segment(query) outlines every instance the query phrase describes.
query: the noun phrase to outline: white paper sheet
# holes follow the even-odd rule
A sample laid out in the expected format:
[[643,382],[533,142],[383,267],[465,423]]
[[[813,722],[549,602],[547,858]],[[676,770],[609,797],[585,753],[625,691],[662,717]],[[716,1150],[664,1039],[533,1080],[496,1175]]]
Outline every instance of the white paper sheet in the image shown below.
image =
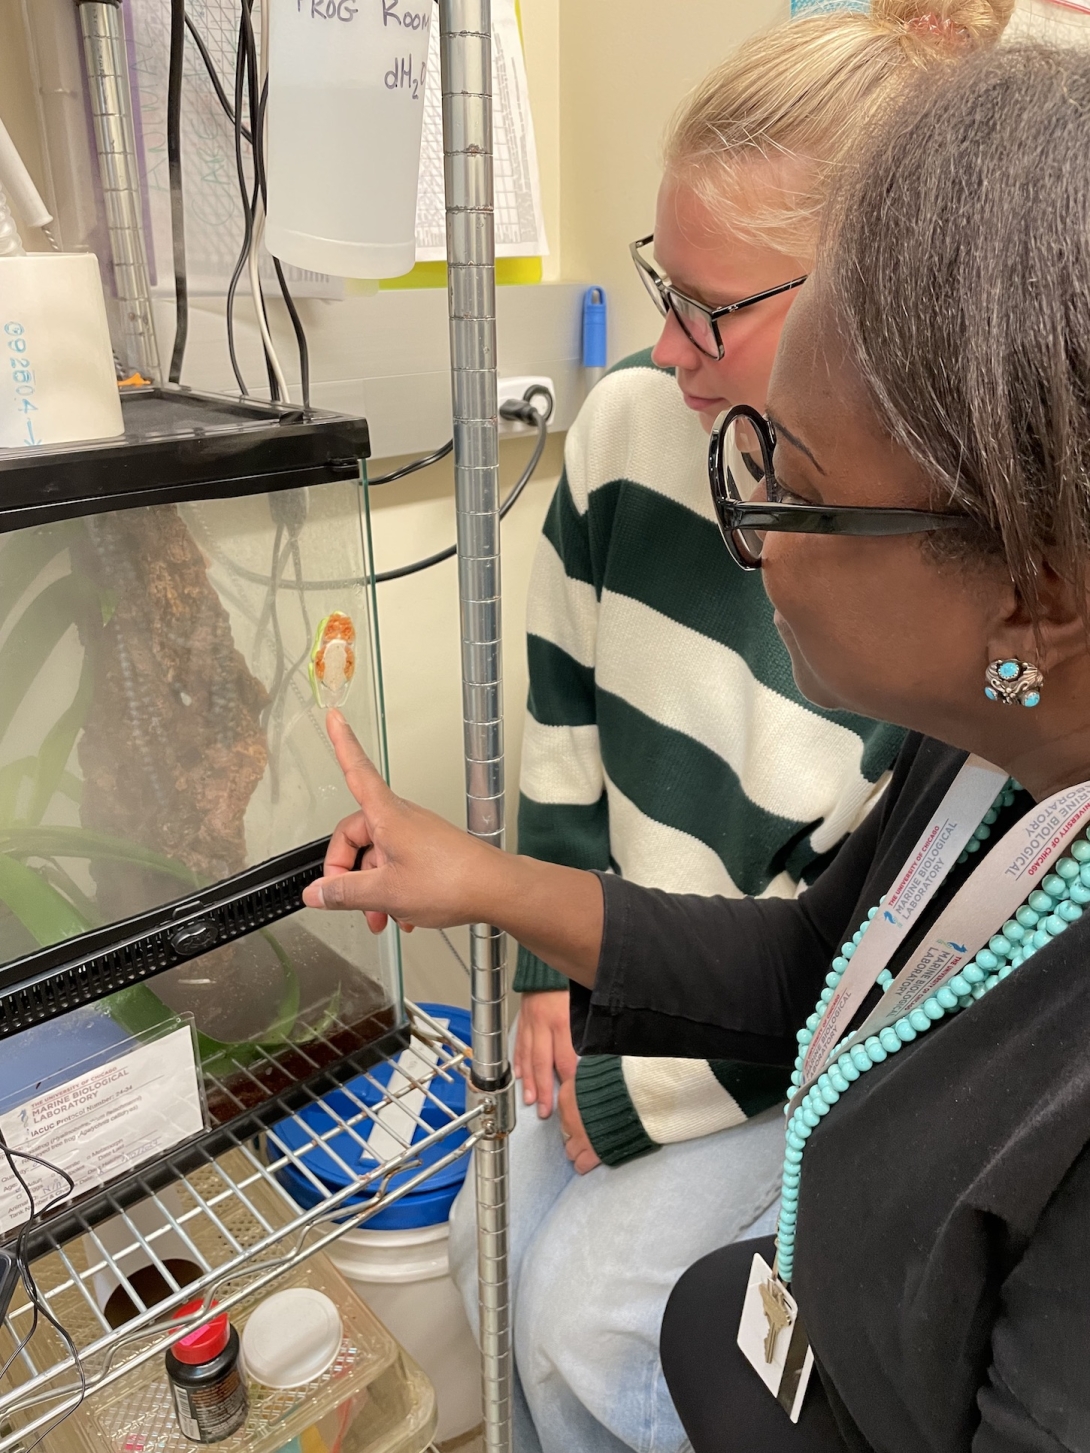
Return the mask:
[[[199,1133],[205,1127],[191,1029],[185,1025],[148,1044],[138,1046],[28,1100],[0,1116],[0,1129],[10,1149],[29,1152],[65,1170],[76,1184],[75,1195],[94,1188]],[[29,1202],[0,1153],[0,1234],[22,1224],[29,1216]],[[38,1210],[66,1190],[64,1181],[54,1173],[18,1157],[15,1162],[34,1195]]]
[[[527,80],[514,0],[492,0],[493,124],[496,256],[501,257],[540,256],[548,253],[541,202],[539,172]],[[437,25],[431,31],[416,225],[417,261],[445,260],[445,215],[440,74],[439,34]]]

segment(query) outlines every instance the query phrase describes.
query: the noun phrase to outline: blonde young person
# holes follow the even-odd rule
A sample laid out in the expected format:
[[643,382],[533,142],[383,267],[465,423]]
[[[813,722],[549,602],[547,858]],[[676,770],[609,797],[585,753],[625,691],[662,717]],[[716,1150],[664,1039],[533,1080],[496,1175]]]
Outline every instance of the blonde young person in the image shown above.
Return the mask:
[[[519,851],[568,866],[618,872],[628,881],[678,892],[791,897],[816,877],[880,794],[902,733],[865,717],[815,708],[797,690],[759,578],[726,572],[706,484],[707,432],[719,410],[744,401],[762,409],[780,331],[810,268],[828,180],[878,108],[918,71],[943,65],[1001,32],[1010,1],[951,0],[949,10],[924,10],[924,0],[881,0],[870,16],[842,12],[796,22],[755,38],[715,70],[682,105],[668,133],[653,235],[633,247],[634,262],[663,323],[655,348],[623,362],[595,389],[568,438],[564,471],[539,547],[528,610],[530,697],[523,748]],[[683,1439],[658,1365],[657,1332],[669,1288],[690,1262],[762,1223],[777,1196],[787,1069],[708,1060],[591,1056],[578,1061],[571,1040],[567,980],[523,947],[514,982],[523,995],[513,1055],[526,1106],[511,1143],[518,1453],[615,1453],[624,1448],[673,1453]],[[472,1318],[476,1315],[474,1198],[464,1193],[452,1213],[451,1263]]]

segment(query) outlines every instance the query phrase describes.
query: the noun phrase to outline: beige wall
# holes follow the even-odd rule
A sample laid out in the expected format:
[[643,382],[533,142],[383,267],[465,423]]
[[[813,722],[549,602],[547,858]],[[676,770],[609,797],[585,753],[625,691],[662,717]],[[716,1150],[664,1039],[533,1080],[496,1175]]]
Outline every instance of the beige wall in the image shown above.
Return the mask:
[[[657,337],[656,317],[629,259],[628,243],[652,229],[658,174],[659,146],[666,122],[683,96],[717,60],[750,34],[789,17],[789,0],[559,0],[559,34],[561,221],[560,243],[563,275],[601,283],[608,293],[611,361],[650,343]],[[523,0],[524,9],[539,0]]]

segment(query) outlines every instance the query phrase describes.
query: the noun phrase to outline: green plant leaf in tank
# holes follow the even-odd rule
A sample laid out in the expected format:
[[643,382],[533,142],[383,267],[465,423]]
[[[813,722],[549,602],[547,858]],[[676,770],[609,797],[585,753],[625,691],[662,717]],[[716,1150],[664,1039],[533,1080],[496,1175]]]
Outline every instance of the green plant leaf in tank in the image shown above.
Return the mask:
[[0,768],[0,828],[12,824],[15,820],[18,807],[19,793],[23,782],[33,774],[36,768],[36,759],[30,755],[11,762]]
[[101,918],[96,904],[79,887],[70,875],[57,863],[51,860],[45,860],[34,870],[41,874],[49,884],[64,896],[87,922],[89,927],[101,926]]
[[294,1038],[293,1042],[302,1045],[319,1038],[324,1038],[329,1030],[337,1024],[340,1012],[341,986],[338,985],[321,1017],[314,1024],[305,1026],[302,1033]]
[[[136,1037],[143,1037],[175,1019],[177,1015],[161,1000],[147,984],[136,984],[109,996],[105,1001],[106,1010],[118,1024]],[[256,1052],[256,1046],[235,1046],[213,1039],[197,1028],[198,1054],[202,1069],[206,1072],[219,1061],[227,1062],[235,1057],[234,1050],[250,1048]]]
[[83,792],[83,782],[69,771],[63,771],[57,787],[59,791],[77,805],[81,804]]
[[69,574],[46,586],[28,605],[14,625],[0,652],[0,682],[4,683],[0,697],[0,739],[6,733],[20,704],[57,644],[69,628],[95,618],[99,613],[98,593],[88,580]]
[[67,899],[46,881],[41,875],[10,855],[0,852],[0,898],[41,947],[52,944],[86,931],[91,926]]
[[77,738],[84,724],[93,696],[93,671],[90,656],[85,655],[77,690],[71,703],[46,734],[37,756],[34,785],[25,821],[29,825],[37,825],[59,787]]
[[4,622],[14,607],[48,564],[67,548],[76,535],[75,522],[65,522],[30,531],[23,531],[13,534],[0,552],[0,625]]
[[198,888],[206,885],[188,867],[174,859],[119,838],[78,827],[30,826],[0,827],[0,853],[7,853],[17,858],[46,857],[93,859],[127,863],[156,870],[177,880],[188,888]]

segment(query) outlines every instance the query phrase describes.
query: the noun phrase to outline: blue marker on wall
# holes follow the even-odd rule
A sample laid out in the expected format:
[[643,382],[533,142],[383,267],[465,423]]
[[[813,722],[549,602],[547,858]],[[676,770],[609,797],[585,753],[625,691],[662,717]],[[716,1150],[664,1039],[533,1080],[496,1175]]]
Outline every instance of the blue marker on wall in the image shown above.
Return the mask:
[[607,363],[607,309],[604,289],[599,286],[587,288],[583,302],[582,333],[582,358],[588,392],[603,374]]

